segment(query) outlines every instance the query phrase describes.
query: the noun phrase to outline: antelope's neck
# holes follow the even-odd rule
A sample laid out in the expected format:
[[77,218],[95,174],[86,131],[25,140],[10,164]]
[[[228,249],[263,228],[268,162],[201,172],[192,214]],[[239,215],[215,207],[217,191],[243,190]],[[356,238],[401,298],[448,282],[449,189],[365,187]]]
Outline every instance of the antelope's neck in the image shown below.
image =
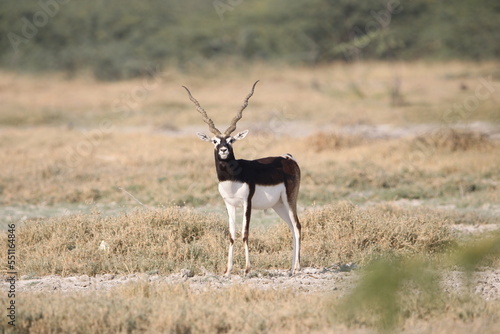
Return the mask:
[[217,175],[219,182],[228,181],[238,181],[241,175],[242,169],[240,163],[235,158],[233,153],[232,152],[228,158],[229,159],[221,160],[216,153],[215,162]]

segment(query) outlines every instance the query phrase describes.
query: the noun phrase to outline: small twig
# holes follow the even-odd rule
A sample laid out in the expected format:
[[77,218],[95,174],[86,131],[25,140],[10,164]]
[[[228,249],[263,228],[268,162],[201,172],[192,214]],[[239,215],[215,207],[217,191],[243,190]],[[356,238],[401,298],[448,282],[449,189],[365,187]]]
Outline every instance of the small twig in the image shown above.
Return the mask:
[[145,205],[139,200],[129,192],[122,187],[118,187],[116,188],[122,191],[128,195],[142,206],[145,208],[147,208],[147,206]]

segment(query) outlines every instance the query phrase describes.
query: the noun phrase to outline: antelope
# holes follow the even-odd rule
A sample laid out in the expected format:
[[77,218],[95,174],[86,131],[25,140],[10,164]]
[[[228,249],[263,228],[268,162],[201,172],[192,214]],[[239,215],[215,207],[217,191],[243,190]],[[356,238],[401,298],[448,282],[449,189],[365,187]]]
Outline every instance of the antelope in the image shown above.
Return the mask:
[[234,143],[245,138],[249,131],[247,130],[238,133],[232,137],[232,133],[236,130],[236,123],[242,118],[242,114],[254,92],[258,79],[253,85],[251,91],[245,99],[243,104],[227,129],[223,134],[216,128],[213,121],[208,117],[207,113],[193,96],[187,87],[182,86],[187,92],[191,100],[214,136],[211,138],[203,133],[197,133],[199,138],[214,145],[215,164],[218,180],[218,190],[225,203],[229,219],[229,229],[230,235],[227,267],[225,275],[230,277],[233,266],[233,248],[236,235],[236,207],[243,207],[242,239],[244,244],[246,265],[245,274],[249,273],[251,269],[248,244],[251,215],[252,209],[262,210],[272,208],[288,225],[293,235],[293,256],[290,274],[296,274],[300,269],[300,240],[301,226],[297,214],[297,201],[300,183],[300,169],[295,159],[289,154],[276,157],[268,157],[255,160],[236,159],[233,150]]

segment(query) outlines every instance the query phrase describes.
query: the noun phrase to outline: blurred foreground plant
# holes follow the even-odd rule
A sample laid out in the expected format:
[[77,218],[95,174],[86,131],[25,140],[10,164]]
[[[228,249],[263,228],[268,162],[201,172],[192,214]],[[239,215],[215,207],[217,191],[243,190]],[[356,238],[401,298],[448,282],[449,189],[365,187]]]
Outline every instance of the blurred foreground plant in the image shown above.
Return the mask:
[[[496,264],[500,259],[500,231],[493,234],[470,242],[464,246],[456,248],[446,255],[447,259],[429,259],[423,260],[421,256],[416,256],[411,258],[397,257],[391,257],[379,258],[367,266],[358,284],[352,292],[339,301],[335,310],[340,310],[335,315],[342,321],[350,325],[375,326],[380,332],[389,332],[399,329],[406,318],[423,319],[440,312],[456,310],[459,318],[474,317],[475,313],[479,312],[477,299],[473,295],[472,276],[481,266]],[[445,261],[452,267],[457,267],[466,272],[464,285],[467,289],[464,294],[452,296],[444,293],[442,275],[439,266]],[[463,311],[464,306],[467,310]]]

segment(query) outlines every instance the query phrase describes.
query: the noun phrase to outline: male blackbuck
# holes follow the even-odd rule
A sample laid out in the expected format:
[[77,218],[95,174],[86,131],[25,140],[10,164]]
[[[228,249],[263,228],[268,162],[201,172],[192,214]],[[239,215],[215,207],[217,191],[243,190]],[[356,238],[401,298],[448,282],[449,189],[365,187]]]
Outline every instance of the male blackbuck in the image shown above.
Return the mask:
[[216,127],[205,111],[191,94],[188,88],[184,87],[189,95],[190,100],[194,103],[204,122],[208,124],[210,130],[215,136],[211,138],[201,132],[197,134],[201,140],[213,143],[217,176],[219,181],[218,188],[221,195],[225,202],[229,218],[230,240],[226,276],[230,276],[233,265],[233,249],[236,232],[235,220],[237,207],[243,207],[242,239],[244,243],[246,263],[245,274],[251,270],[248,247],[249,229],[252,209],[258,209],[262,210],[272,208],[290,227],[293,237],[293,256],[291,274],[297,273],[300,269],[300,237],[301,227],[297,214],[297,201],[300,183],[300,169],[294,158],[289,154],[277,157],[268,157],[255,160],[236,159],[233,150],[233,143],[246,137],[248,130],[242,131],[234,136],[230,135],[235,131],[237,122],[242,118],[242,113],[245,109],[258,81],[256,81],[237,114],[223,135]]

